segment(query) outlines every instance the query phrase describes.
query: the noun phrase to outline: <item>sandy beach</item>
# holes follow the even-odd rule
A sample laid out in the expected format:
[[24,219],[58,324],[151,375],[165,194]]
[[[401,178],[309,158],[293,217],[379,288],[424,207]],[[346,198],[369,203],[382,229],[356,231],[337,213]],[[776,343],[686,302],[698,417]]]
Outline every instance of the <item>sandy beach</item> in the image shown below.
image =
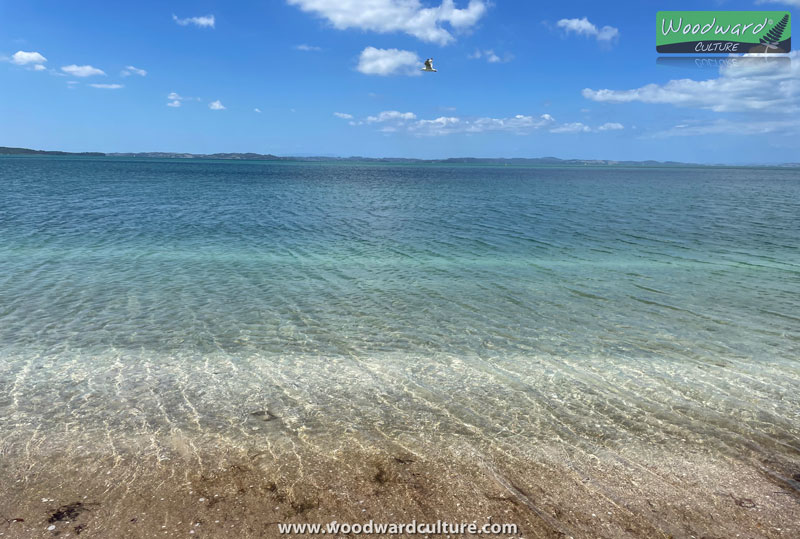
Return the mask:
[[161,449],[161,461],[134,453],[77,453],[41,452],[34,439],[27,447],[6,448],[0,466],[0,532],[6,538],[71,537],[91,538],[200,537],[280,537],[278,523],[365,523],[446,522],[509,523],[519,526],[517,537],[632,538],[636,537],[787,538],[800,536],[800,500],[797,477],[769,473],[756,462],[748,465],[733,459],[711,457],[700,447],[665,450],[652,448],[635,454],[633,449],[592,453],[578,447],[541,446],[523,456],[512,451],[483,452],[458,439],[443,447],[405,447],[398,444],[376,444],[353,438],[349,447],[327,454],[299,441],[295,447],[261,451],[226,448],[192,448],[191,440],[176,440]]

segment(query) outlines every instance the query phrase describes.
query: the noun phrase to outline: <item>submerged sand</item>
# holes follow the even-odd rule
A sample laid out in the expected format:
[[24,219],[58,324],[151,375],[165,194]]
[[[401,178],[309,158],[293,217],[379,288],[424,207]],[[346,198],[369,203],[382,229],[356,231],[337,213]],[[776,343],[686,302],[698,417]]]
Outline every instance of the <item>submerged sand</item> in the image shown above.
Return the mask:
[[54,537],[106,538],[183,537],[279,537],[278,523],[367,523],[446,522],[511,523],[519,526],[519,533],[509,537],[693,537],[697,538],[766,537],[800,537],[800,470],[707,453],[702,446],[687,445],[668,448],[628,447],[618,451],[603,449],[593,453],[576,446],[543,445],[522,451],[481,449],[470,444],[467,438],[454,437],[451,444],[411,446],[350,436],[330,452],[301,440],[280,446],[242,448],[220,442],[208,448],[177,436],[156,452],[146,450],[148,444],[161,441],[143,441],[139,450],[58,452],[36,443],[5,448],[0,467],[0,532],[3,538]]
[[491,360],[390,356],[349,362],[341,358],[206,358],[200,361],[99,356],[91,362],[46,356],[7,364],[7,391],[0,398],[0,538],[280,537],[278,523],[437,523],[516,524],[520,532],[500,537],[647,538],[800,538],[800,446],[797,442],[797,378],[793,364],[720,360],[718,364],[590,358],[577,365],[565,360],[498,358]]

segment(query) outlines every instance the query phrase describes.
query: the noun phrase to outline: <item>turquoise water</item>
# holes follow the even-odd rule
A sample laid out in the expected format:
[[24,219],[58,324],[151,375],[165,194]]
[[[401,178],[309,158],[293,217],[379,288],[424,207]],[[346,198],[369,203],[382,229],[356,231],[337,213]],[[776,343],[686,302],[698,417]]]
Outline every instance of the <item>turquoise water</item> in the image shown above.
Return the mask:
[[[796,462],[800,453],[800,171],[785,169],[707,168],[558,168],[106,159],[102,158],[0,158],[0,449],[14,450],[34,439],[43,444],[83,443],[97,433],[158,439],[178,431],[201,440],[257,444],[266,439],[340,440],[346,433],[375,439],[446,441],[456,438],[477,446],[547,442],[606,447],[698,442],[715,452]],[[253,422],[251,412],[268,408],[282,423],[278,431]]]

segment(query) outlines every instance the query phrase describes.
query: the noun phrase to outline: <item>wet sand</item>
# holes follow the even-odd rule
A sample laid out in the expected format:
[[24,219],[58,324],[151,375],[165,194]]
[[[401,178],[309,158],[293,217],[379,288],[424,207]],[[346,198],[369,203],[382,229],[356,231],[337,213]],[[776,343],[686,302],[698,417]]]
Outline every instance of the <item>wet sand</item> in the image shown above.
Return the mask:
[[379,522],[447,522],[512,523],[519,526],[519,537],[706,537],[800,537],[800,485],[796,470],[786,468],[777,473],[760,464],[706,453],[701,447],[603,449],[595,453],[563,445],[543,445],[522,451],[477,449],[464,438],[454,437],[450,446],[419,445],[415,447],[352,437],[330,452],[318,444],[291,443],[287,445],[245,449],[233,446],[197,447],[192,440],[175,439],[158,452],[146,451],[147,440],[137,452],[78,450],[66,455],[35,443],[5,447],[0,466],[0,532],[3,538],[64,537],[98,538],[191,537],[279,537],[278,523]]
[[[574,373],[567,361],[538,362],[499,358],[494,363],[389,356],[351,366],[339,358],[292,358],[277,364],[255,359],[159,362],[98,356],[89,370],[66,358],[56,362],[50,355],[11,364],[0,431],[0,539],[54,537],[108,538],[181,537],[278,538],[278,523],[423,523],[450,522],[517,524],[520,533],[502,537],[645,538],[800,538],[800,464],[796,432],[794,379],[766,363],[717,366],[587,360]],[[661,369],[624,376],[629,367]],[[607,377],[585,382],[587,373],[608,372]],[[743,383],[727,383],[740,371]]]

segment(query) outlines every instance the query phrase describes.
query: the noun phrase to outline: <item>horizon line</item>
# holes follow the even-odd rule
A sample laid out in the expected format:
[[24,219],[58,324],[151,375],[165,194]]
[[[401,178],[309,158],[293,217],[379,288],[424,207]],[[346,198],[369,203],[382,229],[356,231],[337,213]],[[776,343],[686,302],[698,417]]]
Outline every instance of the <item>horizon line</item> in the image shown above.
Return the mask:
[[[32,155],[104,157],[147,157],[173,159],[192,159],[215,158],[227,160],[247,160],[247,158],[225,157],[219,156],[253,156],[254,160],[364,160],[387,161],[442,162],[461,160],[484,161],[540,161],[577,162],[585,165],[594,163],[607,165],[622,164],[644,164],[648,163],[675,166],[744,167],[800,167],[800,162],[768,163],[745,163],[741,164],[723,163],[700,163],[669,160],[641,159],[643,160],[596,158],[564,158],[552,156],[526,157],[495,157],[457,156],[434,158],[406,157],[394,157],[388,156],[374,157],[355,155],[348,156],[305,153],[296,155],[280,155],[269,153],[247,152],[225,152],[203,153],[172,151],[117,151],[113,152],[89,151],[43,150],[22,147],[0,146],[0,155]],[[255,159],[257,157],[266,159]]]

